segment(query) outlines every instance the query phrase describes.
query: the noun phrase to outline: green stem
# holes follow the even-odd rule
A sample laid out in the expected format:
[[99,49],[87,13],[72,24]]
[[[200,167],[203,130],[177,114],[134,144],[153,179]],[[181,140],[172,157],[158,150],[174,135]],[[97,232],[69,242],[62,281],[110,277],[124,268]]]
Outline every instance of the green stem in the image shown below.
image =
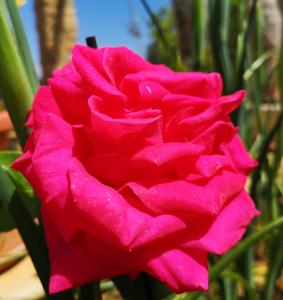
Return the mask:
[[204,66],[204,55],[205,51],[204,47],[205,39],[205,28],[206,18],[205,10],[203,7],[203,1],[201,0],[194,0],[193,3],[193,8],[192,19],[193,27],[192,25],[193,31],[192,56],[192,61],[193,69],[197,71],[202,70]]
[[24,145],[28,135],[28,130],[23,126],[26,120],[28,108],[30,108],[33,95],[25,70],[8,26],[8,21],[5,14],[7,12],[5,4],[5,0],[0,0],[0,35],[1,39],[0,44],[0,90],[4,100],[5,104],[15,128],[18,137],[22,146]]

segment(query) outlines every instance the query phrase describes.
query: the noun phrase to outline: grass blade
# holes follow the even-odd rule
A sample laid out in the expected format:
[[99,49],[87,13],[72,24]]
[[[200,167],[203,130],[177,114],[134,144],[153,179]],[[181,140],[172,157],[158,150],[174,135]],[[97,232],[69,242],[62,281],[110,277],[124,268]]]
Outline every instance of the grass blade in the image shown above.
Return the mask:
[[33,95],[25,70],[8,26],[8,22],[6,12],[5,0],[0,0],[0,34],[1,38],[0,45],[0,88],[5,104],[15,128],[17,135],[22,146],[24,145],[28,135],[28,130],[23,126],[26,120],[27,111],[30,108]]
[[8,9],[10,17],[13,27],[20,55],[30,82],[31,88],[34,94],[37,89],[39,85],[39,82],[36,73],[30,49],[24,29],[23,24],[20,17],[17,6],[15,1],[7,0],[6,1],[6,5]]

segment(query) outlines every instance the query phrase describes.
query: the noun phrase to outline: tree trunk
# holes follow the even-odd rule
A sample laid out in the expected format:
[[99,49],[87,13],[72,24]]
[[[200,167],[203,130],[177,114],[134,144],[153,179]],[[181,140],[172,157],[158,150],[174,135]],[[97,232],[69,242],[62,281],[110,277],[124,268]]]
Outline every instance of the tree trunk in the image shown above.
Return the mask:
[[40,49],[42,72],[42,82],[46,82],[47,78],[51,76],[52,71],[61,67],[69,58],[70,51],[77,37],[77,22],[73,0],[35,0],[35,9],[37,25],[37,28],[39,36]]
[[[264,47],[265,51],[273,52],[271,57],[267,63],[267,72],[271,73],[278,64],[279,57],[281,44],[282,28],[282,16],[280,6],[283,2],[282,0],[261,0],[258,2],[262,5],[264,17]],[[268,83],[265,97],[267,101],[279,101],[279,95],[278,82],[276,77],[272,76]]]

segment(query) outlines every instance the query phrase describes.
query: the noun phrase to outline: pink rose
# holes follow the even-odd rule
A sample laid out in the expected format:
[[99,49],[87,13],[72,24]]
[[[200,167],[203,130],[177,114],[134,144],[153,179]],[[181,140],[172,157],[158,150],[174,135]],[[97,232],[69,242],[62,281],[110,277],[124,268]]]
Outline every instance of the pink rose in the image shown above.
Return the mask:
[[206,290],[208,286],[207,253],[222,254],[236,244],[243,235],[246,227],[258,213],[244,188],[248,172],[257,165],[249,156],[228,115],[240,105],[246,92],[241,91],[229,96],[221,96],[222,84],[220,76],[215,73],[177,73],[163,66],[150,64],[125,47],[93,49],[85,46],[75,45],[72,54],[72,61],[59,71],[55,71],[47,86],[40,87],[36,95],[27,125],[33,128],[23,153],[13,166],[25,175],[41,199],[41,205],[51,264],[50,292],[53,293],[91,281],[123,274],[134,276],[144,271],[159,279],[176,292],[195,290]]

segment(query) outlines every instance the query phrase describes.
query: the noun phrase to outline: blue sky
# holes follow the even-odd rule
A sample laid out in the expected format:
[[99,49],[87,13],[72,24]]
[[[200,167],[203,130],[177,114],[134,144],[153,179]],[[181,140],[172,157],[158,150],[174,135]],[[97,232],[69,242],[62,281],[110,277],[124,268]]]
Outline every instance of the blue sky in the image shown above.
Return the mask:
[[[79,25],[78,32],[78,43],[84,43],[84,38],[90,35],[95,35],[99,46],[111,46],[124,45],[132,49],[138,53],[144,56],[146,52],[146,47],[150,40],[148,26],[147,28],[148,17],[143,8],[139,0],[75,0],[77,16]],[[20,11],[36,65],[38,70],[39,62],[39,56],[37,36],[34,12],[34,0],[27,0],[26,5],[21,8]],[[153,10],[157,11],[160,7],[170,5],[170,0],[148,0]],[[141,39],[136,39],[130,34],[128,28],[131,23],[137,24],[141,34]]]

